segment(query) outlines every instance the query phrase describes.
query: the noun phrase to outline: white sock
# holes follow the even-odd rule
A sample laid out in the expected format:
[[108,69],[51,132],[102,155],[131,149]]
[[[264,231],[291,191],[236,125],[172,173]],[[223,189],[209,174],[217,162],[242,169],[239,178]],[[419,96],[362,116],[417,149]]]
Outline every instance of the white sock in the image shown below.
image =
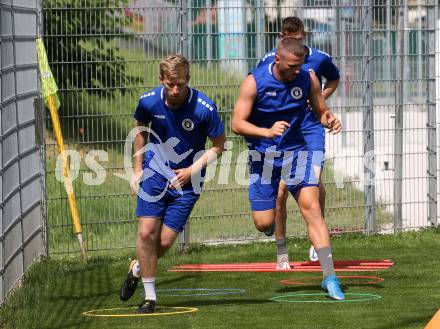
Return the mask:
[[277,262],[279,263],[283,262],[287,262],[287,263],[289,262],[289,258],[288,254],[278,254],[277,257]]
[[155,278],[153,277],[151,278],[142,278],[142,282],[144,287],[145,294],[145,298],[144,299],[148,300],[152,300],[156,301],[155,281]]
[[133,265],[132,270],[133,274],[135,277],[139,277],[141,276],[140,269],[139,261],[136,260],[136,263]]

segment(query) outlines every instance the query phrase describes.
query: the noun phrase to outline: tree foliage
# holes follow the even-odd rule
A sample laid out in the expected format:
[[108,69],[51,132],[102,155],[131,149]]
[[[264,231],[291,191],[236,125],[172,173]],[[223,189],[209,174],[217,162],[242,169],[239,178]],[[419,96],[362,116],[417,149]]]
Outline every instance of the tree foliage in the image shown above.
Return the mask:
[[129,79],[133,82],[133,78],[126,75],[127,64],[119,51],[118,41],[129,35],[128,28],[132,20],[124,15],[124,10],[129,0],[96,0],[92,1],[86,0],[44,0],[44,38],[50,64],[59,87],[63,89],[84,89],[89,93],[98,93],[105,89],[106,91],[120,89],[123,94],[127,90],[123,87],[127,85]]

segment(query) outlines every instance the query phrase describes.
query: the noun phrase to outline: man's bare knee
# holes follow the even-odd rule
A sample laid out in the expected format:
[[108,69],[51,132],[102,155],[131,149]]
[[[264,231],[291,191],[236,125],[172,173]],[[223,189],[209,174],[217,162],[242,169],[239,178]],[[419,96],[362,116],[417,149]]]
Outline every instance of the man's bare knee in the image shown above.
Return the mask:
[[161,248],[166,249],[167,249],[171,248],[174,242],[174,239],[170,238],[165,238],[167,239],[162,239],[160,244]]
[[320,218],[321,212],[321,208],[319,203],[318,200],[310,202],[302,205],[302,209],[301,209],[304,214],[315,217],[316,217],[318,214]]
[[270,209],[262,211],[253,211],[252,216],[254,223],[254,224],[257,229],[257,230],[262,231],[262,232],[266,230],[273,224],[275,220],[276,210],[275,208],[271,209]]
[[156,234],[154,229],[143,229],[138,232],[138,239],[143,242],[147,242],[154,241],[156,238]]
[[258,230],[262,232],[268,229],[273,223],[273,219],[272,221],[268,220],[254,220],[254,224],[257,229]]
[[170,248],[171,248],[175,241],[177,237],[178,233],[174,231],[170,228],[165,225],[162,228],[162,230],[159,243],[159,256],[163,255]]

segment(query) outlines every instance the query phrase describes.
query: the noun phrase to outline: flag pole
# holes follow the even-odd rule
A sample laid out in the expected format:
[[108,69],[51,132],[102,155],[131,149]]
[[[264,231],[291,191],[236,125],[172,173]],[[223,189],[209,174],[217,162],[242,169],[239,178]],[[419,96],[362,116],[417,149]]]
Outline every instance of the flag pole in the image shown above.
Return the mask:
[[46,105],[50,111],[52,122],[59,152],[62,158],[64,171],[63,170],[64,186],[67,194],[71,215],[75,234],[76,233],[80,248],[81,260],[86,263],[87,262],[86,253],[84,245],[84,241],[82,235],[82,228],[79,214],[73,187],[73,183],[70,174],[69,165],[65,153],[64,144],[61,127],[57,111],[60,105],[56,92],[57,92],[57,87],[48,63],[46,53],[42,39],[37,39],[36,43],[38,58],[40,74],[42,82],[43,95]]

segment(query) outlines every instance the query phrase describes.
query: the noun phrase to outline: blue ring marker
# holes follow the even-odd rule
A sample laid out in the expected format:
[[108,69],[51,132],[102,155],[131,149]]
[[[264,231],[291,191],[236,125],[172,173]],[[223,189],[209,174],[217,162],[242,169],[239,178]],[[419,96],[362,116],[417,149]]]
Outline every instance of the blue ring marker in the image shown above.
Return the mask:
[[[211,296],[225,295],[238,294],[242,294],[246,292],[245,289],[237,288],[172,288],[168,289],[159,289],[155,291],[160,292],[166,292],[162,295],[169,296]],[[172,292],[179,292],[182,291],[182,292],[189,291],[196,291],[196,293],[177,293],[173,294]],[[209,293],[197,293],[197,291],[205,291]],[[172,293],[165,293],[170,292]]]
[[291,299],[286,299],[289,297],[296,297],[319,296],[329,296],[325,293],[309,293],[299,294],[293,293],[274,297],[270,298],[271,301],[279,302],[292,303],[328,303],[351,302],[357,302],[375,300],[380,299],[383,297],[377,294],[359,293],[344,293],[346,297],[351,296],[360,296],[361,298],[352,299],[338,300],[328,299],[330,300],[313,300]]

